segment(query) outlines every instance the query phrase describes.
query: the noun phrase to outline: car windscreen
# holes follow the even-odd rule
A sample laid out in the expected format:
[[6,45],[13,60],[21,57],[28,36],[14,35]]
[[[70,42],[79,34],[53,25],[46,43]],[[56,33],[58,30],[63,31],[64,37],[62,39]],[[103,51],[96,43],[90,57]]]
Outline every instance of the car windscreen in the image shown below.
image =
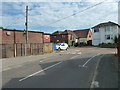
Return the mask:
[[57,44],[59,46],[62,44]]

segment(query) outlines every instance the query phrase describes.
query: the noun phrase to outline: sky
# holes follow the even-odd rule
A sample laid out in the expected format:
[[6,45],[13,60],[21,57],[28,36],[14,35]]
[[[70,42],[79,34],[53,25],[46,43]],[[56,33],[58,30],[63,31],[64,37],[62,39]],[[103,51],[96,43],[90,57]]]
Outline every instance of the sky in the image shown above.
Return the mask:
[[[60,0],[56,2],[55,0],[53,1],[39,1],[35,2],[35,0],[34,1],[26,1],[26,2],[18,0],[20,1],[18,3],[17,1],[15,2],[5,1],[1,3],[0,4],[2,4],[0,8],[0,11],[1,9],[2,13],[0,13],[0,21],[1,19],[2,23],[0,23],[3,28],[18,29],[24,30],[25,28],[25,14],[26,10],[25,9],[27,5],[28,7],[28,29],[34,31],[41,31],[47,33],[52,33],[55,31],[60,30],[58,31],[67,30],[72,30],[85,29],[90,28],[100,23],[105,22],[111,21],[117,23],[118,23],[118,1],[120,0],[82,0],[68,1],[70,2],[63,0],[65,1],[60,1]],[[97,4],[101,2],[103,3],[99,4]],[[67,19],[62,19],[65,18]],[[92,7],[93,6],[95,7]],[[91,7],[93,8],[90,8]],[[77,13],[79,14],[76,14]]]

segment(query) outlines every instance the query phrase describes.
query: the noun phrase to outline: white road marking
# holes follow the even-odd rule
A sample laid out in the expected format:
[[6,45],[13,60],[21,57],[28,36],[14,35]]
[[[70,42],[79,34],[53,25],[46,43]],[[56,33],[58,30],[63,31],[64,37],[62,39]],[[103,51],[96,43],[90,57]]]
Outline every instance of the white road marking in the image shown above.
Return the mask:
[[40,62],[49,61],[47,60],[41,60]]
[[90,86],[90,88],[93,88],[97,86],[99,87],[99,81],[97,85],[95,82],[97,82],[95,80],[98,73],[97,69],[98,69],[100,61],[104,55],[102,55],[98,60],[95,70],[93,76],[92,82]]
[[78,55],[74,56],[69,59],[73,59],[77,57]]
[[[72,57],[69,59],[73,59],[79,56],[77,55]],[[76,53],[78,52],[75,53],[77,54],[81,54],[81,52]]]
[[80,52],[76,53],[79,54],[83,54]]
[[76,54],[76,52],[71,52],[73,53],[69,53],[72,54]]
[[79,65],[79,67],[82,67],[87,68],[87,66]]
[[[82,66],[83,67],[85,67],[86,64],[95,57],[101,54],[99,52],[98,54],[92,57],[85,62]],[[81,65],[80,64],[80,66],[81,66]]]
[[57,65],[63,63],[61,62],[63,61],[59,62],[48,67],[44,69],[34,73],[29,75],[28,76],[23,78],[19,80],[20,82],[24,80],[33,76],[37,74],[47,70]]
[[92,88],[95,87],[93,88],[98,88],[99,86],[99,82],[97,81],[93,81],[92,84]]
[[10,69],[12,68],[7,67],[9,68],[6,68],[1,71],[0,72],[5,71]]
[[48,60],[42,60],[39,62],[43,62]]

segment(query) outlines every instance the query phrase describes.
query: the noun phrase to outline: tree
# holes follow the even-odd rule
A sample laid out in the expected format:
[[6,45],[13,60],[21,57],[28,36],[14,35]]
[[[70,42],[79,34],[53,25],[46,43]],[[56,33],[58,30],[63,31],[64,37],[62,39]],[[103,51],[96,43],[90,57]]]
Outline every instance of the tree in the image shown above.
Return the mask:
[[114,43],[117,44],[118,40],[117,36],[115,36],[114,39]]
[[[118,39],[116,35],[113,40],[114,40],[115,48],[117,48]],[[116,55],[116,52],[115,53]]]

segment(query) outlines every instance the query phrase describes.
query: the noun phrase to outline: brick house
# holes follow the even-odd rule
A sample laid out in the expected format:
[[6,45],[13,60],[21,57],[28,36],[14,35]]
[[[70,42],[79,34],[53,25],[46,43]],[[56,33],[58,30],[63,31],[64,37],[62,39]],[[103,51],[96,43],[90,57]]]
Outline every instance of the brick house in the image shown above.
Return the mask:
[[69,44],[67,45],[71,45],[69,46],[74,45],[77,43],[80,44],[80,42],[85,42],[87,44],[91,42],[88,42],[92,40],[92,32],[91,34],[90,29],[85,29],[83,30],[69,30],[61,31],[57,31],[52,34],[51,35],[51,42],[57,43],[61,43],[65,42]]
[[64,31],[57,31],[52,34],[51,35],[51,42],[58,43],[63,43],[64,42],[70,44],[68,45],[72,45],[72,43],[76,37],[77,36],[73,33],[74,32],[70,30],[66,30]]
[[[0,33],[2,33],[2,42],[1,40],[0,44],[10,44],[21,43],[25,43],[25,31],[23,30],[9,29],[7,29],[1,28],[0,31],[1,29]],[[28,43],[43,43],[43,32],[33,31],[28,31]]]

